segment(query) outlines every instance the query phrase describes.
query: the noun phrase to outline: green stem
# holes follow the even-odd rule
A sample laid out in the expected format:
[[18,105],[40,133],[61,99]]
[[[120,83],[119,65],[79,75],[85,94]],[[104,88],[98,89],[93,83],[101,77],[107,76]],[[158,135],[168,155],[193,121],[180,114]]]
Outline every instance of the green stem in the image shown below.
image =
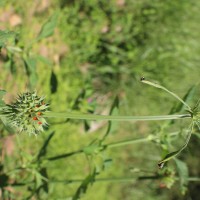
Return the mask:
[[[152,135],[148,135],[148,136],[144,138],[134,139],[125,140],[113,143],[112,143],[105,145],[105,147],[110,148],[122,146],[132,144],[141,143],[151,141],[158,138],[157,136]],[[171,136],[173,136],[178,134],[180,132],[173,132],[168,134]]]
[[[148,176],[132,177],[127,177],[111,178],[103,178],[95,179],[92,181],[97,182],[129,182],[139,180],[143,180],[158,179],[161,177],[159,176],[155,175],[157,176]],[[84,179],[76,179],[72,180],[51,180],[50,183],[62,183],[67,184],[80,183],[84,181]]]
[[156,138],[152,136],[147,136],[149,137],[138,139],[126,140],[113,143],[112,143],[105,145],[107,148],[113,148],[126,145],[138,143],[142,143],[144,142],[151,141],[151,140]]
[[151,82],[144,79],[144,76],[141,80],[141,82],[152,86],[163,90],[165,91],[174,97],[187,107],[190,112],[192,112],[192,110],[190,106],[177,95],[171,91],[164,87],[156,83]]
[[200,182],[200,178],[196,177],[188,177],[187,180],[193,182]]
[[[122,146],[132,144],[147,142],[153,140],[157,138],[157,136],[150,135],[145,138],[137,139],[133,139],[125,140],[121,141],[108,144],[103,145],[103,147],[108,148],[113,148]],[[57,160],[68,157],[75,155],[80,154],[84,152],[83,147],[83,149],[72,152],[67,153],[51,157],[45,159],[49,160],[54,161],[52,160]],[[180,132],[175,132],[168,134],[171,136],[177,135]]]
[[190,140],[191,136],[193,132],[194,124],[194,122],[192,122],[189,127],[188,134],[185,142],[183,146],[178,150],[167,154],[164,159],[159,162],[158,164],[159,168],[162,168],[164,166],[165,162],[169,161],[170,160],[182,152],[187,146]]
[[[131,177],[127,177],[109,178],[104,178],[94,179],[94,182],[120,182],[118,183],[125,182],[129,182],[141,180],[153,180],[162,178],[164,177],[156,175],[154,176],[147,176]],[[83,179],[75,179],[73,180],[51,180],[47,181],[50,183],[54,183],[71,184],[81,183],[85,180]],[[14,183],[10,185],[14,187],[21,186],[26,186],[34,183],[32,180],[31,182],[21,183]],[[194,182],[200,182],[200,178],[198,177],[189,177],[188,176],[187,181]],[[178,177],[174,177],[175,180],[178,181],[181,179]]]
[[[103,178],[95,179],[92,181],[97,182],[129,182],[141,180],[152,180],[159,179],[163,178],[163,176],[155,175],[153,176],[147,176],[131,177],[126,177],[110,178]],[[54,183],[71,184],[80,183],[84,181],[84,179],[76,179],[72,180],[49,180],[50,183]],[[190,181],[199,182],[200,180],[200,178],[196,177],[188,177],[187,180]],[[178,181],[181,179],[178,177],[174,177],[175,180]]]
[[[140,139],[134,139],[122,141],[114,143],[113,143],[102,145],[106,148],[113,148],[125,145],[136,143],[146,142],[151,140],[155,138],[151,136],[148,136],[148,137]],[[68,157],[75,155],[80,154],[84,152],[83,150],[84,148],[83,149],[76,151],[72,152],[59,155],[47,158],[47,160],[52,160],[50,161],[57,160]]]
[[99,120],[118,121],[141,121],[160,120],[167,120],[178,119],[187,118],[191,118],[191,115],[189,114],[171,115],[153,116],[121,116],[103,115],[87,114],[69,113],[64,113],[50,112],[46,112],[45,114],[44,112],[44,117],[49,118],[63,118],[72,119],[91,120]]

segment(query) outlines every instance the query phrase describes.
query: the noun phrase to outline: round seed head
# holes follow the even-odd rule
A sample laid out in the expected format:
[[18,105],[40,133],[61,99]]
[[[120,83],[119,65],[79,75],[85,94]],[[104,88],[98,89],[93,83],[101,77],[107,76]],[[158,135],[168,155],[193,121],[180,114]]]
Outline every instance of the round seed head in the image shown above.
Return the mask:
[[39,97],[36,92],[25,92],[27,93],[20,94],[14,103],[6,105],[5,109],[3,110],[3,114],[9,122],[10,126],[19,132],[26,132],[30,134],[34,134],[35,135],[43,131],[44,131],[44,127],[48,125],[44,117],[42,117],[44,113],[48,110],[49,105],[45,103],[44,102],[44,97]]

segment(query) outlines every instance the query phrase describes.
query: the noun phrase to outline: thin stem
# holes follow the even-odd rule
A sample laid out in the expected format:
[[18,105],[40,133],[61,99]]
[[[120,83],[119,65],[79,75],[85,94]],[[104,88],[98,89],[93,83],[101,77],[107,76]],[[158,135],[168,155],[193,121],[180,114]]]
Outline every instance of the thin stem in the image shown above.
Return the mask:
[[194,122],[192,122],[189,127],[188,132],[188,134],[185,142],[183,146],[178,150],[170,153],[165,156],[165,158],[158,163],[159,168],[162,168],[164,166],[165,162],[169,161],[170,160],[182,152],[187,146],[190,140],[193,130],[194,126]]
[[[108,144],[103,145],[103,147],[108,148],[113,148],[122,146],[131,144],[147,142],[155,139],[159,137],[156,136],[150,135],[144,138],[136,139],[132,139],[120,141]],[[68,157],[75,155],[80,154],[84,152],[84,148],[76,151],[63,154],[47,158],[45,159],[48,160],[52,160],[50,161],[57,160]],[[180,132],[173,132],[168,134],[171,136],[173,136],[178,134]]]
[[[109,178],[104,178],[94,179],[93,182],[129,182],[141,180],[152,180],[159,179],[163,178],[163,176],[155,175],[153,176],[143,176],[135,177],[137,176],[133,177],[125,177]],[[84,181],[84,179],[75,179],[73,180],[49,180],[49,183],[56,183],[69,184],[73,184],[80,183]],[[199,182],[200,180],[200,178],[198,177],[188,177],[187,180],[190,181]],[[173,178],[177,181],[181,179],[179,177],[175,177]]]
[[138,139],[134,139],[121,141],[113,143],[112,143],[105,145],[107,148],[113,148],[126,145],[138,143],[142,143],[144,142],[151,141],[151,140],[156,138],[152,136],[151,136],[147,136],[149,137]]
[[193,182],[199,182],[200,180],[200,178],[198,177],[188,177],[187,180]]
[[64,118],[71,119],[90,120],[99,120],[118,121],[142,121],[161,120],[167,120],[178,119],[187,118],[191,118],[191,115],[189,114],[171,115],[153,116],[121,116],[103,115],[87,114],[69,113],[64,113],[50,112],[46,112],[44,115],[44,117],[51,118]]
[[[128,182],[138,180],[144,180],[157,179],[161,177],[159,176],[155,175],[157,176],[148,176],[132,177],[126,177],[110,178],[103,178],[95,179],[92,181],[97,182]],[[67,184],[80,183],[84,181],[84,179],[76,179],[72,180],[51,180],[50,183],[62,183]]]
[[[131,144],[145,142],[149,141],[155,138],[156,137],[150,136],[148,136],[148,137],[140,139],[133,139],[125,140],[113,143],[102,145],[106,148],[113,148],[126,145]],[[79,154],[84,152],[82,148],[81,150],[80,150],[73,152],[63,154],[47,158],[47,160],[51,160],[51,161],[60,159],[68,157]]]
[[[148,176],[130,177],[124,177],[108,178],[104,178],[94,179],[94,182],[112,182],[116,183],[129,182],[141,180],[151,180],[160,179],[164,177],[162,176],[154,175],[156,176]],[[71,184],[81,183],[85,180],[83,179],[74,179],[70,180],[48,180],[48,183],[51,183]],[[13,187],[26,186],[34,183],[32,180],[31,182],[21,183],[14,183],[10,185]],[[200,178],[198,177],[189,177],[188,176],[187,181],[194,182],[200,182]],[[178,177],[174,177],[175,180],[178,181],[181,179]]]
[[190,106],[177,95],[166,88],[156,83],[153,83],[144,79],[143,77],[141,80],[141,82],[152,86],[163,90],[170,94],[177,99],[188,108],[191,113],[192,111],[192,110]]
[[[131,144],[140,143],[151,141],[158,138],[157,136],[149,135],[148,136],[144,138],[134,139],[125,140],[113,143],[112,143],[105,145],[107,148],[113,148],[122,146]],[[180,132],[173,132],[168,134],[173,137],[173,136],[178,134]]]

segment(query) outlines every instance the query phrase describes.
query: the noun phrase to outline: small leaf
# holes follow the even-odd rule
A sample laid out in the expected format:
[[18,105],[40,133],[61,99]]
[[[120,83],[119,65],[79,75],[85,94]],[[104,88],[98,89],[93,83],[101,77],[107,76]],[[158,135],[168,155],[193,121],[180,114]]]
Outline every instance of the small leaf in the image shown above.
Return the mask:
[[[195,85],[193,85],[193,86],[188,89],[190,90],[188,90],[183,98],[183,101],[187,103],[194,97],[194,94],[196,90],[197,86]],[[179,105],[177,105],[171,109],[170,114],[173,114],[174,113],[183,111],[185,107],[180,101],[178,104]]]
[[0,107],[1,107],[5,106],[5,102],[2,100],[4,95],[6,94],[6,91],[4,90],[0,90]]
[[[116,113],[117,113],[119,105],[119,99],[117,95],[114,100],[110,109],[109,115],[112,115],[114,111]],[[108,122],[108,126],[105,134],[102,139],[103,142],[112,130],[113,126],[112,128],[113,123],[114,122],[110,121]]]
[[45,64],[45,65],[52,66],[53,65],[51,61],[47,58],[43,56],[37,55],[36,54],[35,59],[36,59],[41,62]]
[[83,151],[86,155],[91,155],[95,154],[99,152],[99,145],[97,144],[92,144],[94,145],[90,145],[84,148]]
[[40,171],[40,172],[43,177],[43,186],[42,187],[47,194],[49,190],[48,186],[48,182],[45,180],[48,180],[48,177],[47,168],[42,168]]
[[[48,182],[48,177],[47,170],[46,168],[43,168],[37,173],[41,175],[38,175],[38,179],[37,190],[35,192],[38,194],[36,195],[40,195],[40,193],[44,191],[46,193],[48,193],[49,189]],[[36,180],[37,182],[37,179]]]
[[52,95],[54,93],[56,93],[58,85],[58,83],[56,75],[53,71],[53,69],[51,73],[50,84],[51,91]]
[[30,57],[26,57],[25,56],[24,61],[26,68],[27,75],[29,76],[30,85],[33,87],[34,87],[37,81],[38,76],[37,78],[36,66],[37,60],[34,58]]
[[90,125],[88,121],[84,120],[84,129],[86,133],[90,128]]
[[111,160],[113,159],[105,159],[103,165],[103,169],[105,170],[111,166],[113,161]]
[[96,139],[94,140],[87,146],[83,148],[83,152],[87,155],[92,155],[97,154],[103,150],[104,148],[105,147],[101,145],[101,141],[100,141]]
[[186,191],[188,183],[188,175],[189,175],[188,171],[188,167],[185,162],[182,161],[178,159],[175,159],[175,160],[177,167],[178,172],[180,179],[180,184],[182,193],[184,194]]
[[35,169],[34,173],[35,171],[35,178],[36,188],[39,188],[42,184],[42,174],[41,176],[40,172],[37,172]]
[[55,27],[56,27],[58,16],[58,12],[57,12],[53,14],[49,19],[42,27],[40,31],[38,37],[37,35],[37,40],[40,40],[48,37],[53,35]]
[[9,121],[4,117],[0,117],[0,118],[4,125],[6,130],[10,133],[14,133],[17,131],[13,129],[10,125]]
[[38,154],[37,159],[39,160],[41,157],[46,155],[48,145],[50,141],[53,137],[55,133],[56,132],[52,132],[45,141],[41,149],[40,148],[40,152]]
[[7,46],[7,50],[12,53],[18,52],[18,53],[23,51],[21,48],[13,46]]
[[200,138],[200,133],[194,133],[195,137],[196,135],[199,140]]
[[72,199],[72,200],[76,200],[80,199],[83,194],[85,194],[88,188],[89,184],[93,184],[93,183],[95,180],[96,174],[97,176],[96,169],[94,169],[94,171],[85,178],[77,190],[75,194]]
[[5,47],[8,40],[10,39],[14,39],[15,35],[16,35],[15,32],[6,30],[0,30],[0,49],[3,47]]

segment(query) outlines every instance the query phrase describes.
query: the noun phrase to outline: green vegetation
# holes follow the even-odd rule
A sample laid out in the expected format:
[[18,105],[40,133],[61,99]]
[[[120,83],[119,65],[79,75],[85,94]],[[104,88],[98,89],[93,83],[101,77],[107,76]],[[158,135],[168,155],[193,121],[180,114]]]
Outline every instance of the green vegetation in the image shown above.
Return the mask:
[[[138,1],[126,0],[93,0],[89,1],[81,0],[76,1],[58,0],[27,1],[23,0],[13,1],[2,0],[0,4],[0,100],[0,113],[6,104],[14,102],[17,95],[28,91],[32,92],[37,91],[38,96],[45,96],[45,102],[50,104],[50,112],[44,115],[49,124],[45,131],[36,136],[23,133],[17,134],[1,114],[0,133],[1,160],[0,167],[0,199],[59,199],[108,200],[122,199],[129,200],[142,198],[146,200],[191,199],[198,199],[199,193],[198,188],[200,183],[199,170],[199,148],[200,141],[198,103],[200,97],[199,88],[199,78],[200,70],[199,66],[200,42],[199,14],[200,4],[194,0],[173,1],[145,0]],[[159,116],[167,117],[169,120],[137,121],[121,121],[124,116]],[[119,121],[112,121],[100,120],[92,121],[87,119],[105,119],[105,115],[109,115],[108,119],[119,119]],[[152,86],[143,85],[139,79],[144,76],[143,82]],[[181,116],[185,116],[189,118],[174,120]],[[149,82],[145,79],[158,81]]]

